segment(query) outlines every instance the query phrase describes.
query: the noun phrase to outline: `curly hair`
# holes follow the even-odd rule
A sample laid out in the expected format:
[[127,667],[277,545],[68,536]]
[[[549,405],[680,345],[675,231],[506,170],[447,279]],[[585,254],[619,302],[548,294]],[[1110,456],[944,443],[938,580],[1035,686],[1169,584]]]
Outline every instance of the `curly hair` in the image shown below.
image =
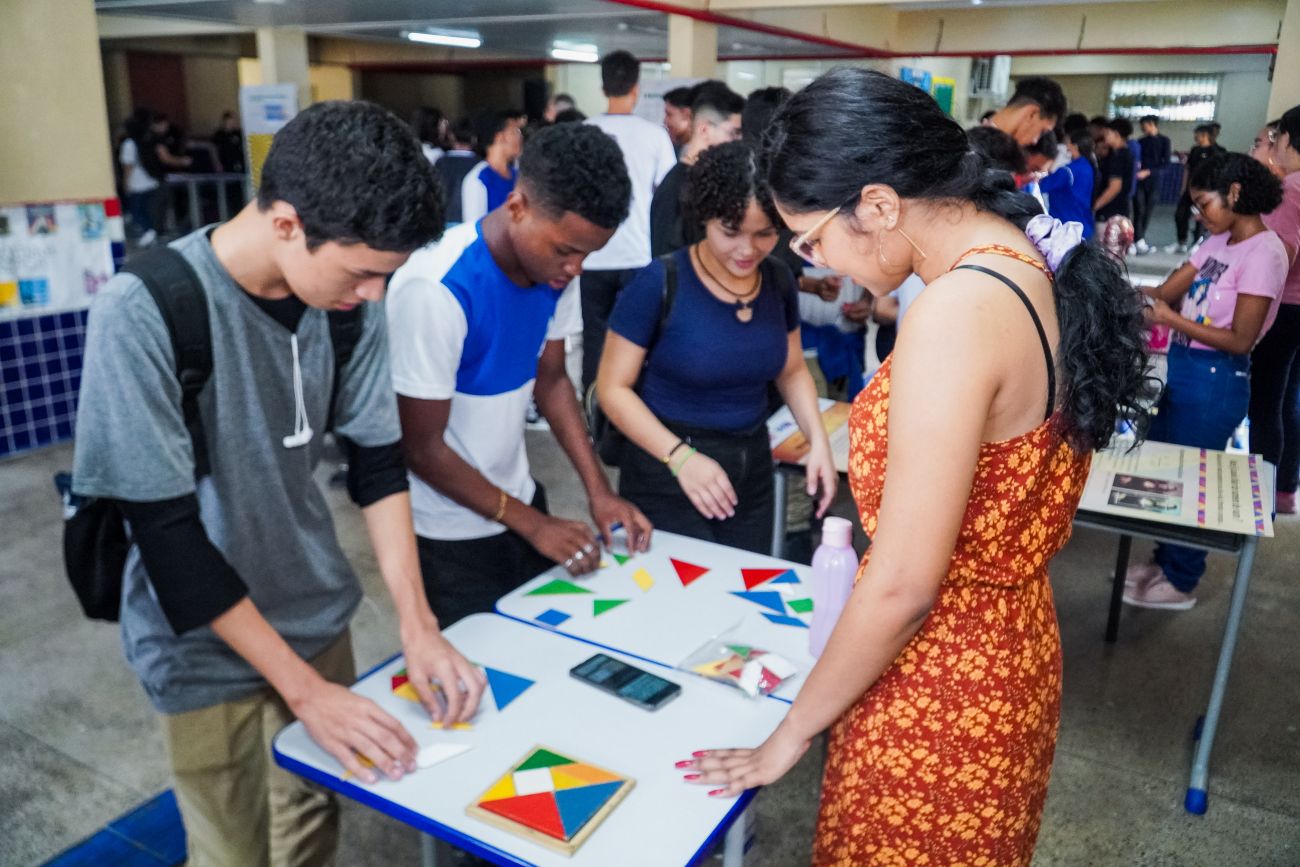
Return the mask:
[[758,155],[750,144],[741,141],[721,144],[705,150],[691,168],[682,192],[683,217],[687,224],[696,226],[702,235],[707,221],[718,219],[726,227],[734,229],[742,224],[751,199],[756,201],[777,229],[783,225],[758,162]]
[[[924,91],[878,72],[841,67],[823,75],[779,108],[765,141],[764,160],[771,189],[784,210],[800,213],[843,211],[867,184],[889,184],[902,198],[965,203],[997,215],[1022,229],[1042,209],[1034,198],[1016,192],[1013,177],[972,150],[972,138],[983,134],[963,131]],[[1146,415],[1141,403],[1152,393],[1147,367],[1141,297],[1126,280],[1122,266],[1091,241],[1068,252],[1055,274],[1056,306],[1061,335],[1057,355],[1062,375],[1060,404],[1065,438],[1079,452],[1104,446],[1111,438],[1118,418],[1139,419]]]
[[1232,184],[1239,184],[1240,188],[1237,200],[1231,208],[1234,213],[1245,215],[1257,215],[1271,212],[1281,204],[1283,196],[1282,183],[1265,165],[1241,153],[1227,153],[1213,156],[1200,165],[1189,180],[1189,188],[1217,193],[1227,201]]
[[519,183],[525,184],[540,208],[557,218],[566,212],[572,212],[601,228],[614,229],[627,218],[631,197],[631,184],[621,150],[613,138],[594,126],[580,123],[560,123],[541,129],[526,142],[519,163]]
[[256,204],[264,212],[277,200],[293,205],[302,223],[309,251],[329,242],[360,244],[387,252],[411,252],[441,237],[444,224],[443,198],[439,179],[410,128],[387,109],[362,101],[328,101],[309,106],[276,134],[262,169]]

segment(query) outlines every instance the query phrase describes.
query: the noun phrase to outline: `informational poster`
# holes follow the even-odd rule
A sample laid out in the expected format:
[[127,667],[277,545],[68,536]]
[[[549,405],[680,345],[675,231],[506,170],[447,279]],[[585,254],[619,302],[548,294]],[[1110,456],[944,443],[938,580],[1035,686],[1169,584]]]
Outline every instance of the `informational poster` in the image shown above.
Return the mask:
[[[785,405],[769,418],[767,424],[774,460],[780,463],[795,465],[805,465],[811,447],[799,428],[789,407]],[[847,423],[851,407],[848,403],[821,398],[819,402],[824,424],[828,433],[834,464],[838,472],[847,473],[849,445]]]
[[274,135],[294,117],[298,110],[298,88],[296,84],[245,85],[240,88],[240,111],[243,129],[251,195],[260,186],[260,175]]
[[1148,442],[1129,452],[1124,446],[1096,452],[1079,510],[1239,534],[1272,537],[1274,533],[1271,510],[1274,495],[1272,470],[1259,456]]
[[956,91],[956,80],[948,77],[933,77],[931,93],[944,113],[952,117],[955,89]]
[[930,71],[917,68],[907,67],[902,67],[899,72],[900,79],[906,83],[914,85],[928,94],[932,92],[932,74]]
[[83,308],[114,272],[112,253],[103,201],[81,203],[43,203],[0,207],[0,320]]

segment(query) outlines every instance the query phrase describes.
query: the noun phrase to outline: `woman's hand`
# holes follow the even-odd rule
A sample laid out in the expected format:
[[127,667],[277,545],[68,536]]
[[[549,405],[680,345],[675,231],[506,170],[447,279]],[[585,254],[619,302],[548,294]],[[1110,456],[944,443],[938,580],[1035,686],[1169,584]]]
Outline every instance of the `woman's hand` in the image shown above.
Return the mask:
[[734,516],[738,500],[727,474],[717,462],[702,453],[694,452],[679,465],[677,480],[685,493],[697,510],[706,518],[724,520]]
[[1153,297],[1150,304],[1144,309],[1144,315],[1148,325],[1168,325],[1173,318],[1182,318],[1174,312],[1170,305],[1160,298]]
[[[810,497],[816,497],[818,503],[817,518],[823,517],[835,498],[839,478],[828,443],[823,438],[823,442],[813,447],[805,464],[807,492]],[[816,495],[820,487],[820,496]]]
[[719,786],[708,794],[717,797],[735,797],[750,788],[770,784],[779,779],[793,767],[809,748],[811,741],[793,733],[788,725],[784,723],[757,749],[737,749],[707,750],[694,753],[692,759],[677,763],[676,768],[689,771],[683,779],[697,785]]

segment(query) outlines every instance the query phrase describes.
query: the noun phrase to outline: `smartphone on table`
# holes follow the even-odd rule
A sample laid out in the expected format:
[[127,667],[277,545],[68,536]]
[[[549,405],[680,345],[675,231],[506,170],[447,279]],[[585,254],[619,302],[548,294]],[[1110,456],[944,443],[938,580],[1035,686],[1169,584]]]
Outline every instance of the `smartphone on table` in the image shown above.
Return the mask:
[[646,710],[656,710],[679,695],[681,691],[680,685],[647,672],[602,653],[598,653],[570,670],[571,676],[631,703]]

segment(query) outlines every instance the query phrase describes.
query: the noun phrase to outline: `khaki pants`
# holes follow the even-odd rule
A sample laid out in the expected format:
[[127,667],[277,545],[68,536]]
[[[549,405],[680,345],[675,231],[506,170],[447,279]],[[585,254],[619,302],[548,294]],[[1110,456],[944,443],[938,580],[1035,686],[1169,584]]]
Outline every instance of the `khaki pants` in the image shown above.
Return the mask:
[[[175,782],[175,791],[188,839],[188,866],[195,867],[292,867],[332,864],[338,837],[338,804],[335,795],[278,767],[271,754],[271,739],[295,718],[278,694],[268,688],[250,697],[195,711],[163,716],[164,731]],[[327,680],[348,686],[356,680],[349,632],[345,634],[310,663]]]

